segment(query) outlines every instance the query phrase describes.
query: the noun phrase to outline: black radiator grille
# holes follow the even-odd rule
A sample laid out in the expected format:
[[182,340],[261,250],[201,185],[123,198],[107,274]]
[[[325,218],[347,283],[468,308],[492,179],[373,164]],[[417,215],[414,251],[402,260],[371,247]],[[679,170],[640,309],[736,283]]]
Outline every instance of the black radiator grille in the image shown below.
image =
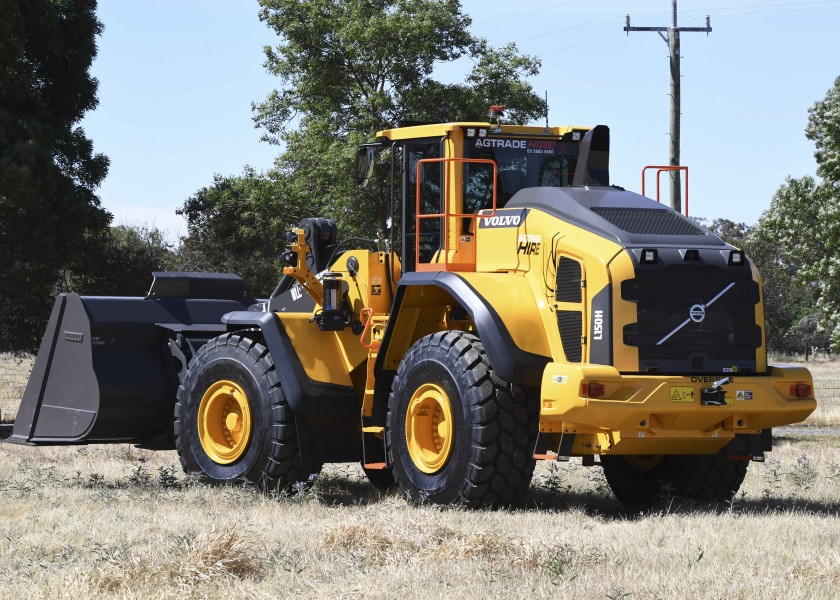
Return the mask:
[[558,261],[556,277],[556,292],[555,297],[558,302],[573,302],[577,303],[582,301],[581,280],[581,264],[577,261],[563,255]]
[[[640,371],[695,372],[718,372],[736,367],[738,371],[754,371],[756,350],[761,344],[761,329],[755,324],[755,306],[759,299],[758,285],[752,280],[748,269],[728,269],[707,265],[690,266],[684,264],[649,270],[637,269],[636,278],[622,283],[622,297],[637,304],[637,322],[624,326],[624,344],[639,347]],[[693,306],[695,320],[690,318]]]
[[557,315],[558,326],[565,355],[568,362],[581,362],[582,358],[582,311],[558,310]]
[[673,211],[661,209],[621,208],[593,207],[591,210],[615,226],[631,234],[668,235],[704,235],[703,230]]

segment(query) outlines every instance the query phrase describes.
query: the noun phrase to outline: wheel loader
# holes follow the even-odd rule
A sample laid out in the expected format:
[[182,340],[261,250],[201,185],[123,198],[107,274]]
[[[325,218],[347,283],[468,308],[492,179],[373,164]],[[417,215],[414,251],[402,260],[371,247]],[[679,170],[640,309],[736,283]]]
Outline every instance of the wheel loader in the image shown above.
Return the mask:
[[416,500],[473,507],[515,504],[527,492],[537,460],[581,459],[583,466],[600,465],[616,497],[628,507],[651,505],[663,492],[705,502],[727,502],[740,487],[750,461],[761,461],[772,445],[771,428],[804,420],[815,408],[812,379],[807,369],[767,365],[761,278],[747,256],[680,213],[609,182],[609,128],[518,126],[504,123],[497,106],[485,122],[418,124],[381,131],[357,151],[356,178],[364,186],[378,165],[388,171],[389,232],[378,240],[342,239],[332,219],[309,217],[288,231],[282,278],[269,299],[252,299],[243,280],[234,274],[157,272],[146,297],[86,297],[61,293],[56,301],[9,441],[25,444],[131,443],[150,448],[176,449],[184,470],[211,482],[250,481],[267,490],[288,490],[306,483],[326,463],[359,461],[374,486],[398,486],[403,495]]

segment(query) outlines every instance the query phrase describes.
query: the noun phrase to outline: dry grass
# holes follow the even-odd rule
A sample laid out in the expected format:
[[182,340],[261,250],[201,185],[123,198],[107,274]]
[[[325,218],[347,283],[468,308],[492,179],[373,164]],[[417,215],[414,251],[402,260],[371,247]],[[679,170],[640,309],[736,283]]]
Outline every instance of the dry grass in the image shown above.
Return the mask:
[[425,598],[552,597],[675,598],[834,597],[840,576],[840,437],[782,439],[767,464],[752,464],[742,492],[731,506],[717,513],[671,502],[658,512],[642,515],[622,513],[609,492],[600,469],[571,464],[541,463],[526,506],[514,511],[474,511],[409,506],[395,493],[380,494],[367,484],[356,466],[329,466],[311,490],[292,497],[266,497],[246,486],[208,487],[183,479],[173,452],[147,452],[126,446],[33,448],[0,443],[0,553],[4,570],[1,587],[8,597],[53,598],[221,598],[233,594],[245,598]]
[[[265,497],[248,486],[208,487],[183,478],[175,453],[142,451],[127,445],[71,447],[22,447],[0,442],[0,559],[4,571],[0,586],[6,597],[49,598],[368,598],[729,598],[835,597],[840,578],[840,437],[816,429],[776,430],[778,445],[765,464],[752,463],[741,494],[723,511],[713,512],[667,500],[660,511],[642,515],[623,513],[609,491],[600,468],[583,468],[580,464],[540,463],[526,506],[514,511],[474,511],[409,506],[395,493],[380,494],[371,487],[355,465],[327,466],[312,489],[292,497]],[[819,382],[816,390],[825,412],[814,424],[840,424],[840,403],[822,397]],[[837,378],[833,363],[810,364],[818,382]]]
[[0,353],[0,422],[10,422],[14,419],[27,382],[34,358],[26,358],[18,359],[9,354]]

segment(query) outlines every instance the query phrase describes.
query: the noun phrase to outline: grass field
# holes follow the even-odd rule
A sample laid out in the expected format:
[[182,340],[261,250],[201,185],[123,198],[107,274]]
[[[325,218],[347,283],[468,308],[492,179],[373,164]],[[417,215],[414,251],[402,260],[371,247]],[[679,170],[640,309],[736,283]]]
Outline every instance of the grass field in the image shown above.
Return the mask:
[[840,580],[840,438],[824,437],[817,439],[782,439],[767,464],[752,463],[744,486],[732,505],[717,513],[672,502],[653,514],[623,514],[613,499],[599,468],[541,463],[526,506],[514,511],[471,511],[409,506],[397,493],[376,493],[355,466],[332,466],[324,471],[311,490],[289,497],[266,497],[247,487],[211,487],[183,480],[174,452],[139,451],[130,446],[31,448],[0,443],[0,557],[4,569],[0,585],[6,597],[47,598],[225,598],[444,598],[802,598],[835,597]]
[[[625,514],[611,495],[600,468],[584,468],[578,463],[540,463],[526,504],[517,510],[473,511],[410,506],[397,494],[375,492],[354,464],[327,467],[311,489],[290,497],[267,497],[246,486],[212,487],[184,479],[175,452],[148,452],[129,445],[39,448],[0,443],[0,589],[5,597],[48,598],[461,598],[801,598],[836,597],[840,578],[840,440],[836,431],[808,427],[776,430],[776,448],[765,463],[752,463],[742,490],[731,505],[715,513],[664,498],[662,510],[646,514]],[[826,412],[816,424],[835,428],[837,410]]]
[[10,422],[14,420],[20,400],[23,394],[33,362],[33,358],[26,358],[18,359],[9,354],[0,353],[0,422]]

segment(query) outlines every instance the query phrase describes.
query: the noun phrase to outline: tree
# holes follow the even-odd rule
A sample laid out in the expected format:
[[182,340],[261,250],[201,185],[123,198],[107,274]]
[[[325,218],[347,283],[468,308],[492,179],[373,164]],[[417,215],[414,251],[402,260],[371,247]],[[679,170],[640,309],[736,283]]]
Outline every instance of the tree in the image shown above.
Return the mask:
[[171,244],[167,242],[162,232],[154,227],[121,225],[111,228],[99,251],[100,260],[83,272],[66,271],[60,289],[72,290],[84,294],[99,295],[132,296],[145,295],[150,287],[153,271],[172,270],[176,267],[177,257]]
[[103,29],[95,14],[96,0],[0,0],[0,177],[0,271],[4,279],[0,291],[0,338],[17,352],[36,350],[52,304],[56,284],[65,269],[85,270],[107,233],[111,217],[102,207],[94,191],[107,174],[108,160],[104,155],[95,153],[83,130],[77,126],[85,113],[96,106],[97,81],[88,72],[96,51],[95,39]]
[[[745,243],[745,249],[763,277],[763,295],[767,344],[770,349],[780,352],[796,352],[801,348],[794,337],[789,334],[791,329],[800,318],[814,309],[814,285],[803,276],[800,240],[796,233],[798,227],[815,217],[808,200],[814,185],[813,178],[799,180],[788,178],[786,184],[779,188],[771,201],[770,208],[764,212],[758,222],[750,231]],[[804,221],[796,222],[800,217]]]
[[821,326],[819,315],[810,314],[803,317],[794,325],[789,330],[788,334],[791,339],[791,346],[796,347],[803,352],[806,362],[808,360],[812,351],[817,348],[830,349],[830,338]]
[[823,99],[810,108],[806,136],[815,142],[817,170],[823,181],[810,177],[788,178],[775,194],[768,210],[763,213],[758,223],[750,232],[746,241],[747,249],[763,275],[768,344],[773,349],[787,351],[823,345],[829,335],[833,348],[840,348],[840,76]]
[[840,76],[835,81],[833,87],[828,90],[825,99],[816,102],[809,110],[809,117],[806,132],[807,139],[814,141],[816,146],[815,155],[818,165],[817,173],[827,182],[834,184],[840,184]]
[[[226,268],[257,278],[264,290],[270,272],[276,278],[283,226],[308,215],[335,218],[342,238],[353,236],[375,237],[385,232],[388,213],[387,152],[379,156],[379,167],[367,187],[358,190],[352,177],[355,151],[359,144],[372,140],[375,132],[411,121],[486,120],[489,104],[507,104],[509,121],[524,122],[545,114],[545,104],[524,79],[539,72],[539,60],[520,54],[513,43],[497,50],[469,33],[470,18],[461,12],[460,2],[450,0],[261,0],[260,18],[282,39],[275,48],[266,48],[266,68],[280,79],[281,88],[255,107],[255,123],[264,129],[264,140],[284,147],[272,170],[262,176],[249,172],[239,178],[218,178],[186,202],[181,212],[188,218],[189,236],[183,244],[192,257],[203,257],[206,268]],[[433,78],[435,66],[469,55],[474,65],[461,83],[443,83]],[[251,221],[274,229],[251,230]],[[230,208],[240,205],[247,208],[241,216]],[[242,218],[246,225],[234,226]]]
[[751,228],[751,227],[742,222],[736,223],[728,219],[722,218],[717,218],[708,227],[709,231],[719,237],[727,243],[744,250]]
[[460,11],[460,2],[449,0],[261,0],[260,18],[283,39],[276,48],[266,47],[266,68],[281,79],[284,89],[272,93],[267,101],[258,106],[256,121],[267,131],[266,140],[280,142],[296,116],[308,117],[326,123],[336,137],[344,138],[353,131],[368,133],[407,119],[421,118],[403,99],[409,91],[424,88],[429,81],[436,63],[453,61],[465,54],[474,40],[467,30],[471,20]]
[[812,254],[814,260],[810,260],[805,264],[804,273],[815,282],[817,289],[817,306],[825,317],[819,324],[820,330],[830,333],[834,349],[840,348],[840,77],[838,77],[824,99],[816,102],[809,111],[809,120],[806,129],[806,137],[815,142],[815,156],[817,163],[817,173],[824,179],[813,191],[812,199],[819,207],[819,220],[817,228],[807,233],[811,244],[818,249]]
[[258,174],[248,166],[239,177],[223,177],[216,174],[212,185],[198,190],[177,212],[188,220],[188,236],[182,240],[180,251],[180,265],[184,270],[233,272],[245,277],[251,292],[259,297],[270,293],[279,278],[280,266],[279,257],[285,245],[284,233],[287,225],[295,223],[306,214],[308,207],[284,204],[280,199],[286,196],[276,180]]
[[747,249],[763,276],[768,345],[775,350],[792,351],[801,349],[807,342],[802,336],[807,331],[796,325],[805,317],[809,317],[820,325],[820,330],[831,333],[838,321],[832,314],[832,303],[838,300],[840,281],[826,272],[835,261],[840,222],[836,198],[827,193],[828,187],[807,176],[797,179],[789,177],[776,193],[768,210],[763,213],[757,224],[751,231],[747,241]]

